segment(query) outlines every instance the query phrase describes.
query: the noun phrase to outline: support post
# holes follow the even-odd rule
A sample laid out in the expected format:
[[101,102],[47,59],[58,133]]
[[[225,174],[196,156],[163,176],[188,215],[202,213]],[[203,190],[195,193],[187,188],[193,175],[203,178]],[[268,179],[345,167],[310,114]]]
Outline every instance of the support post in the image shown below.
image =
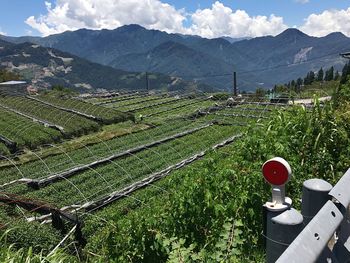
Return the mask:
[[63,221],[59,213],[55,210],[51,210],[52,226],[56,229],[61,230],[62,233],[66,232],[65,231],[65,226]]
[[276,211],[267,210],[266,223],[266,262],[270,263],[274,263],[283,253],[299,234],[303,229],[303,218],[301,214],[296,210],[292,208],[288,208],[287,210],[274,212]]
[[[342,211],[344,215],[344,218],[338,230],[338,239],[335,245],[334,244],[333,252],[336,258],[339,262],[349,262],[350,258],[350,213],[349,209],[346,211]],[[341,208],[341,210],[346,210],[343,208]]]
[[302,197],[302,203],[301,212],[303,216],[304,220],[304,225],[307,225],[312,219],[326,203],[330,199],[329,193],[332,189],[332,185],[325,181],[321,179],[311,179],[303,182]]
[[262,170],[265,180],[272,185],[272,198],[271,202],[266,202],[264,206],[264,235],[266,239],[265,246],[266,244],[266,261],[269,263],[275,262],[283,253],[303,229],[303,217],[296,209],[291,208],[292,200],[285,196],[285,184],[290,180],[292,173],[290,166],[287,161],[279,157],[277,157],[266,162],[263,166]]
[[235,72],[233,72],[233,96],[236,97],[237,95],[237,73]]
[[149,90],[149,78],[148,73],[147,71],[145,76],[146,78],[146,88],[148,92]]
[[349,190],[350,180],[350,168],[342,177],[329,193],[331,197],[337,200],[338,207],[344,216],[344,218],[338,230],[338,240],[334,247],[333,251],[335,255],[339,262],[349,262],[350,258],[350,194]]

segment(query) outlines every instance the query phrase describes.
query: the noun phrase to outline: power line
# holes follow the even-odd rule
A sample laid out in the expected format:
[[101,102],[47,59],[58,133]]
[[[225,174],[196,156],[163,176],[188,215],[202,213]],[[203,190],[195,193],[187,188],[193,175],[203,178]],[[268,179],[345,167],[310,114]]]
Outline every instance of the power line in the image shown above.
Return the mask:
[[239,73],[242,74],[248,73],[257,72],[267,71],[273,69],[281,68],[285,67],[296,66],[309,63],[310,62],[314,61],[330,56],[335,55],[339,56],[339,52],[334,52],[322,56],[307,60],[308,61],[303,61],[296,63],[287,64],[283,64],[277,65],[273,67],[270,67],[258,69],[246,71],[237,72]]
[[[316,61],[329,56],[335,55],[339,56],[339,52],[340,51],[336,52],[329,53],[325,55],[313,58],[306,61],[302,61],[297,63],[285,64],[280,64],[272,67],[268,67],[260,68],[244,71],[236,71],[238,75],[239,74],[245,74],[249,73],[262,72],[280,68],[295,66],[306,64],[311,62]],[[203,75],[177,75],[177,77],[186,78],[203,79],[212,78],[223,77],[232,76],[232,73],[224,73],[222,74],[217,74],[207,75],[209,74]]]

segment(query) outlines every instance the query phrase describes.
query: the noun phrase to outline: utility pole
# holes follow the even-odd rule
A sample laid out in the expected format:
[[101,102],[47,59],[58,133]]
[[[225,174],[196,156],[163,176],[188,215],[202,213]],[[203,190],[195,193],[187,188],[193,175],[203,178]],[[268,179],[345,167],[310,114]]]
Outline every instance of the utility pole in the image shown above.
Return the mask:
[[147,71],[145,76],[146,78],[146,88],[148,92],[149,90],[149,80],[148,73]]
[[237,95],[237,76],[236,72],[233,72],[233,96],[236,97]]

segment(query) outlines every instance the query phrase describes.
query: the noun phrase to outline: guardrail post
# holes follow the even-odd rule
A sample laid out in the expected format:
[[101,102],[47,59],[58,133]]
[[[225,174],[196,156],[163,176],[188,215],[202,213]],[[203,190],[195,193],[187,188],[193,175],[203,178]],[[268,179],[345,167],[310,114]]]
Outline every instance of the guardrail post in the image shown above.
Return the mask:
[[[307,263],[316,262],[332,262],[330,253],[327,253],[328,248],[327,246],[329,241],[343,219],[343,215],[334,204],[332,201],[328,201],[297,237],[295,239],[285,252],[280,257],[277,262],[280,263],[298,263],[303,262]],[[327,261],[329,257],[331,261]]]
[[333,252],[335,256],[339,262],[349,262],[350,260],[350,215],[349,210],[344,213],[346,215],[345,216],[339,228],[338,235],[338,239],[335,245],[334,244]]
[[296,210],[292,208],[291,208],[281,213],[270,211],[267,212],[266,237],[266,261],[269,263],[275,262],[283,253],[294,240],[303,229],[303,218],[301,214]]
[[303,217],[299,212],[292,208],[291,209],[292,200],[285,196],[285,184],[290,180],[292,173],[290,166],[284,159],[278,157],[270,160],[264,164],[262,169],[265,180],[272,185],[272,202],[266,202],[264,206],[264,234],[266,238],[266,261],[269,263],[275,262],[293,241],[303,229]]
[[[277,261],[277,263],[296,263],[303,262],[307,263],[322,262],[350,262],[350,193],[349,189],[350,183],[350,168],[329,192],[329,197],[333,200],[328,200],[311,220]],[[313,204],[312,199],[319,195],[319,199],[326,200],[325,192],[329,190],[329,185],[319,180],[312,180],[304,183],[303,196],[303,202],[310,202],[303,205],[303,212],[305,216],[312,215],[314,211],[318,209],[317,206],[322,204],[320,200],[316,200],[315,207],[312,208]],[[334,239],[334,233],[336,233],[337,238]]]
[[333,252],[335,256],[339,262],[350,262],[350,209],[349,211],[350,201],[349,187],[350,183],[350,168],[338,182],[330,192],[329,195],[335,199],[339,202],[340,210],[343,214],[344,218],[337,232],[338,236],[337,243],[334,245]]
[[321,179],[311,179],[303,182],[302,198],[302,202],[301,213],[304,219],[304,225],[307,225],[325,204],[330,199],[329,193],[332,189],[332,185],[325,181]]

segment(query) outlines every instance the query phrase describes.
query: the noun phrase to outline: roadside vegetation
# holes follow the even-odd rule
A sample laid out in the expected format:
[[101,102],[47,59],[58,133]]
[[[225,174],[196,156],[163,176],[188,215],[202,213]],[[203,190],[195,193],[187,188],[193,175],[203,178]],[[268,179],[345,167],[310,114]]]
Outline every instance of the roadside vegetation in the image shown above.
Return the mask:
[[[208,155],[188,166],[172,173],[158,182],[91,214],[84,214],[83,234],[87,239],[87,245],[76,252],[72,242],[65,243],[54,259],[45,257],[63,237],[48,227],[39,227],[39,223],[33,223],[29,229],[23,220],[16,223],[21,227],[12,234],[6,233],[8,242],[1,242],[0,251],[5,255],[4,262],[23,257],[36,262],[54,261],[69,262],[79,261],[92,262],[265,262],[262,231],[262,204],[270,198],[270,187],[264,182],[261,172],[261,165],[270,158],[278,156],[285,158],[291,165],[294,176],[287,186],[288,196],[292,198],[296,208],[300,208],[300,200],[303,180],[314,178],[322,178],[334,184],[350,166],[350,80],[344,84],[334,86],[333,100],[321,104],[316,98],[312,110],[301,106],[274,109],[255,106],[247,109],[250,115],[258,115],[261,110],[268,111],[268,119],[260,118],[247,122],[248,126],[234,126],[222,116],[213,114],[192,120],[184,119],[188,112],[182,105],[177,109],[183,118],[169,120],[160,113],[157,126],[148,130],[125,134],[122,138],[115,137],[108,139],[108,146],[117,151],[125,150],[195,128],[219,118],[226,126],[215,123],[215,128],[210,126],[186,135],[179,139],[170,140],[124,157],[119,160],[97,167],[95,171],[87,170],[69,180],[92,200],[111,191],[106,188],[106,181],[111,185],[120,187],[145,177],[145,170],[158,171],[213,145],[234,134],[244,134],[241,138],[228,146],[217,150],[211,150]],[[57,161],[65,155],[45,156],[45,163],[39,160],[21,164],[21,168],[34,178],[50,175],[54,172],[70,169],[77,163],[84,164],[107,156],[102,142],[92,144],[90,150],[95,154],[90,154],[82,148],[74,147],[70,150],[70,156],[75,156],[75,162]],[[11,191],[32,198],[49,201],[59,206],[72,204],[81,198],[64,179],[39,191],[31,191],[22,185],[13,187]],[[2,183],[19,177],[15,167],[2,168]],[[11,215],[22,212],[13,208],[0,212],[0,223],[11,219]],[[223,112],[235,117],[237,108],[226,108]],[[144,123],[152,122],[152,117],[145,117]],[[200,105],[204,108],[208,107],[207,102]],[[43,163],[50,168],[44,170]],[[40,246],[34,247],[37,240]],[[249,117],[236,116],[241,119]]]
[[[103,224],[92,216],[86,230],[91,239],[86,250],[92,251],[107,261],[138,262],[264,262],[262,227],[262,204],[270,198],[270,187],[264,182],[261,172],[261,166],[267,159],[277,156],[285,158],[291,165],[294,176],[287,188],[287,194],[295,201],[296,208],[300,208],[299,202],[303,181],[312,178],[322,178],[334,184],[350,166],[350,134],[348,124],[348,102],[346,98],[336,105],[333,101],[322,106],[316,101],[314,110],[310,113],[303,107],[295,107],[292,111],[276,112],[269,122],[253,125],[247,132],[248,136],[221,151],[213,152],[210,156],[186,169],[176,172],[156,185],[168,191],[162,194],[151,188],[133,195],[135,199],[144,201],[145,205],[140,206],[139,202],[129,199],[107,208],[98,214],[107,220]],[[350,92],[350,83],[339,88],[339,94]]]

